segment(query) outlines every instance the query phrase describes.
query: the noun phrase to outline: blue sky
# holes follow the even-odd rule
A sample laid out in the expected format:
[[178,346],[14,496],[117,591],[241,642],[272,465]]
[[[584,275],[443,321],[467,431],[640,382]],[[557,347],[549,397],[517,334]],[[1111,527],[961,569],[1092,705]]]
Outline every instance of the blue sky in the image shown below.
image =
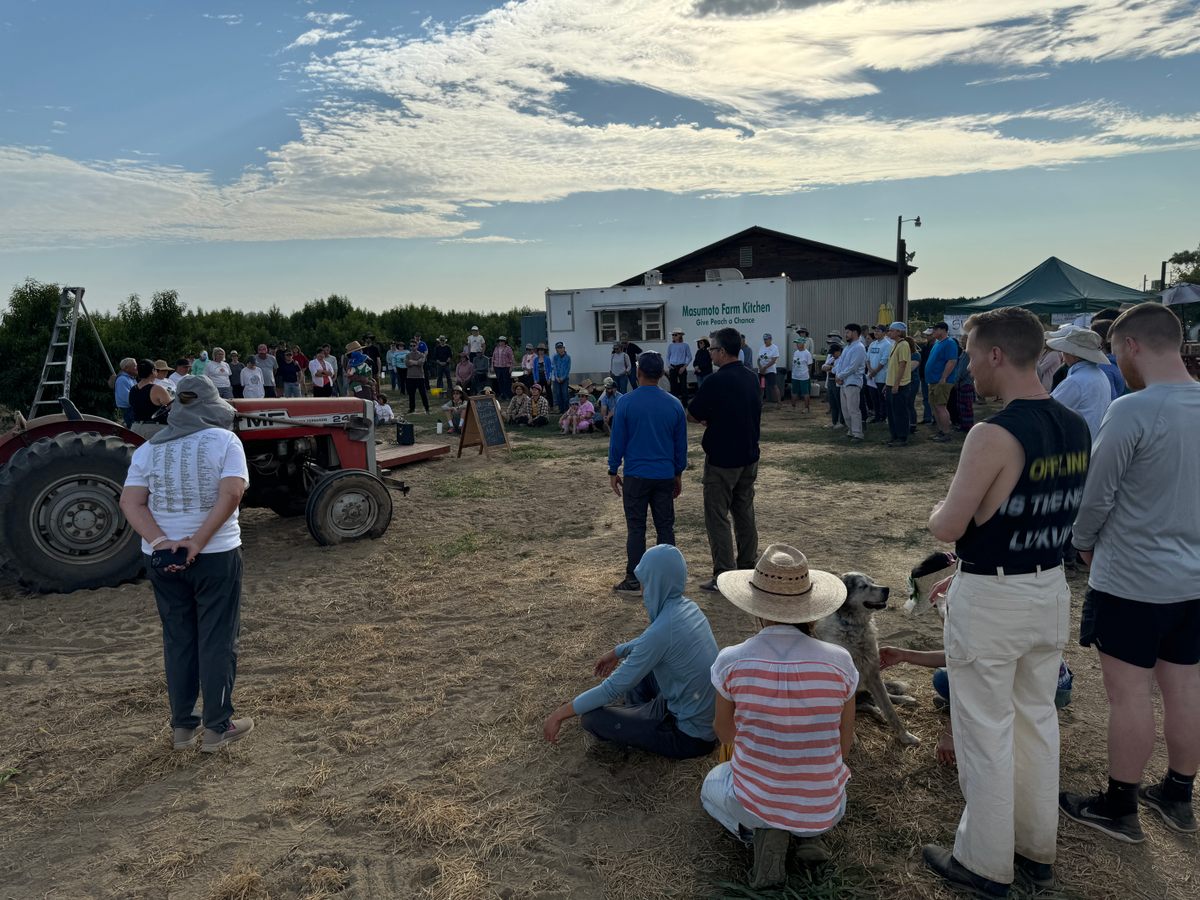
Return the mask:
[[373,309],[414,301],[482,309],[541,304],[544,288],[606,285],[755,223],[885,257],[893,253],[895,217],[921,215],[925,226],[905,234],[917,254],[912,296],[978,295],[996,289],[1052,254],[1117,282],[1139,286],[1168,254],[1200,243],[1194,192],[1200,164],[1200,4],[1191,0],[536,0],[508,3],[299,0],[211,3],[6,0],[0,13],[0,279],[5,288],[26,278],[84,284],[94,308],[111,308],[126,295],[174,287],[191,306],[293,307],[336,290]]

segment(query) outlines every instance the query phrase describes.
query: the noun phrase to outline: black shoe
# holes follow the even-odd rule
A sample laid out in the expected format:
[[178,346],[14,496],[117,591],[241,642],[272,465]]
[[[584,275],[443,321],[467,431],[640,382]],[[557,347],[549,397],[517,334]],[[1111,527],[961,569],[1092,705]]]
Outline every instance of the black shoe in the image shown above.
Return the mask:
[[756,889],[780,885],[786,881],[786,863],[790,834],[786,830],[759,828],[754,830],[753,839],[754,848],[753,859],[753,866],[749,874],[749,887]]
[[936,845],[928,844],[923,847],[922,854],[925,865],[951,885],[964,890],[973,896],[982,898],[1007,897],[1009,892],[1009,885],[992,881],[976,874],[961,865],[953,856],[951,851]]
[[699,589],[709,592],[718,592],[717,580],[715,576],[708,581],[702,582]]
[[1036,890],[1048,890],[1054,887],[1053,868],[1051,864],[1037,862],[1018,853],[1014,853],[1014,869],[1017,877],[1021,879]]
[[1129,843],[1142,843],[1146,837],[1140,827],[1137,811],[1121,816],[1110,816],[1105,809],[1105,794],[1101,792],[1089,795],[1061,792],[1059,798],[1060,810],[1070,819],[1098,830],[1117,840]]
[[622,593],[627,593],[640,594],[642,590],[641,586],[637,579],[632,577],[628,577],[614,587],[614,591]]
[[1178,832],[1193,833],[1199,830],[1191,802],[1165,800],[1162,795],[1164,785],[1160,783],[1138,789],[1138,798],[1140,802],[1159,813],[1167,827]]

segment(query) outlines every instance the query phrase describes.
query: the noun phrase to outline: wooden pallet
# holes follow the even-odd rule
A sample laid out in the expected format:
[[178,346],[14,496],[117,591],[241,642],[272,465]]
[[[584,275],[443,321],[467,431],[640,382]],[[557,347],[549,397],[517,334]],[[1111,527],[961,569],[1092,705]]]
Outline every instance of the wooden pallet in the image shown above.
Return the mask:
[[396,446],[376,451],[376,461],[379,468],[384,469],[392,469],[409,464],[449,455],[451,448],[446,444],[418,443],[408,446]]

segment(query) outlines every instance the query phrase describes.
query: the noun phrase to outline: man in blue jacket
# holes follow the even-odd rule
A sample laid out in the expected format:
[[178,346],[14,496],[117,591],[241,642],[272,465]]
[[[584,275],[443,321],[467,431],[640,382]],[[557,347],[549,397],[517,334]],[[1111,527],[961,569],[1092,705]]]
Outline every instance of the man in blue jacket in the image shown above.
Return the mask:
[[569,382],[571,370],[571,357],[567,354],[564,343],[560,341],[555,344],[555,354],[551,359],[550,367],[551,372],[553,399],[559,413],[565,413],[569,407],[570,395]]
[[[687,464],[687,431],[686,416],[681,401],[657,386],[665,369],[663,357],[655,351],[641,353],[637,361],[637,388],[618,402],[612,424],[608,463],[611,490],[622,498],[627,526],[627,566],[624,580],[614,587],[616,591],[636,593],[642,590],[634,572],[645,553],[647,506],[653,518],[658,544],[674,544],[674,500],[681,492],[681,475]],[[624,478],[618,473],[623,461]]]
[[[556,709],[545,721],[542,733],[547,741],[556,744],[563,721],[579,714],[583,728],[599,739],[677,759],[701,757],[711,753],[718,743],[713,729],[715,696],[709,673],[719,651],[707,618],[693,601],[682,596],[688,573],[682,555],[675,546],[657,545],[646,552],[635,573],[644,586],[643,601],[651,625],[638,637],[615,647],[596,662],[593,674],[606,680]],[[624,697],[625,705],[609,705]]]

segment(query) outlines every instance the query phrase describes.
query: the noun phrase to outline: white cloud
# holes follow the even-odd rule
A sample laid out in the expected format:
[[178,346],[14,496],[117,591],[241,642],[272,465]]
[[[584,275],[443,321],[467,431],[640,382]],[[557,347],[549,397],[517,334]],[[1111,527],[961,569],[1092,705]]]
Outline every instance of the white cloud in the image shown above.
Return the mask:
[[1026,81],[1039,80],[1048,77],[1050,73],[1043,71],[1039,72],[1021,73],[969,81],[965,82],[965,86],[979,86]]
[[322,26],[336,25],[337,23],[349,20],[352,16],[345,13],[330,13],[310,12],[306,14],[305,19]]
[[521,239],[500,235],[485,235],[487,236],[451,238],[440,240],[440,244],[522,244],[541,243],[540,239]]
[[323,28],[316,28],[303,33],[284,49],[294,49],[300,47],[313,46],[321,42],[341,38],[350,34],[350,30],[335,31]]
[[243,14],[238,13],[234,14],[215,14],[203,13],[203,17],[210,20],[218,21],[229,26],[236,26],[241,24],[244,18]]
[[[365,37],[308,59],[303,70],[327,99],[299,117],[300,138],[268,152],[268,164],[222,186],[205,174],[139,162],[83,163],[31,149],[0,149],[0,205],[11,213],[0,220],[0,246],[61,243],[92,234],[95,240],[265,240],[375,236],[456,239],[495,244],[497,236],[474,236],[480,207],[506,202],[546,202],[586,191],[651,190],[702,195],[783,194],[830,185],[1064,165],[1164,149],[1200,147],[1200,115],[1148,115],[1104,103],[917,119],[830,111],[838,100],[876,95],[878,73],[959,64],[996,66],[1023,78],[1078,61],[1182,55],[1198,46],[1200,12],[1190,0],[1015,0],[832,0],[821,3],[728,0],[721,15],[699,15],[694,0],[534,0],[510,4],[451,27],[430,23],[421,39]],[[717,125],[590,125],[568,106],[571,80],[640,87],[707,105],[717,116]],[[310,47],[348,34],[358,21],[308,18],[314,25],[289,46]],[[1018,138],[1016,128],[1029,121],[1069,125],[1066,135],[1052,139]],[[730,16],[734,4],[755,14]]]

